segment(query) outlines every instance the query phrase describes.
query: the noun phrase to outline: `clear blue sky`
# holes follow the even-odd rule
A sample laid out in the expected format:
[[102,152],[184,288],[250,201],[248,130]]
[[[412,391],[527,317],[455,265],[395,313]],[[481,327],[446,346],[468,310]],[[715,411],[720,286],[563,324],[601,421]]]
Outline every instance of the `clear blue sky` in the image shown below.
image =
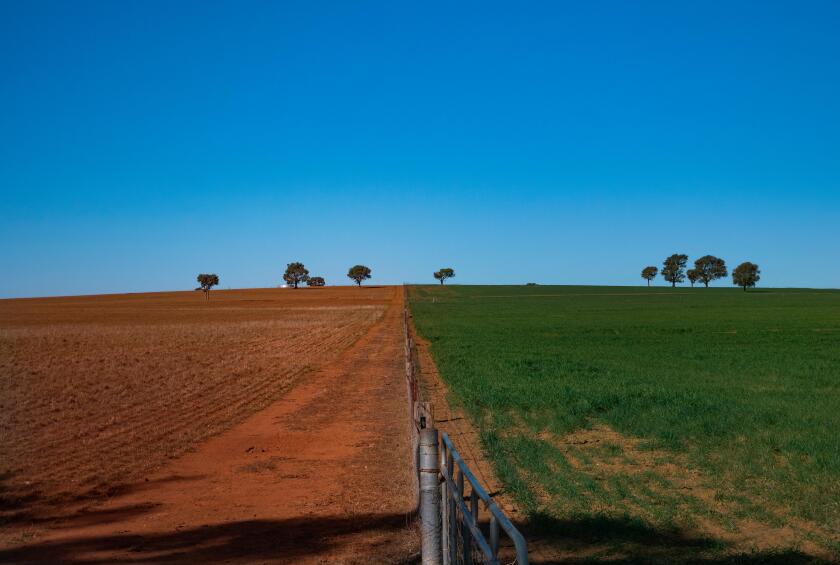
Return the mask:
[[224,287],[275,286],[287,262],[299,260],[330,283],[348,283],[346,268],[359,262],[373,267],[373,283],[430,282],[438,267],[454,266],[460,283],[642,284],[640,270],[674,252],[720,255],[731,267],[747,259],[762,265],[762,285],[840,287],[840,2],[548,2],[544,3],[168,2],[7,2],[0,3],[0,297],[193,288],[198,272],[218,272]]

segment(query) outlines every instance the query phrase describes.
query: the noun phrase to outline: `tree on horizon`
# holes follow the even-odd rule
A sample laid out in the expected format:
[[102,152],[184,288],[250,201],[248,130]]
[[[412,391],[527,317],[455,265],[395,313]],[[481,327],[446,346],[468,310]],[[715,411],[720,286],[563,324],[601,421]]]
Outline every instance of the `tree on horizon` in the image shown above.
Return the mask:
[[325,281],[323,277],[318,276],[308,277],[308,279],[306,282],[307,286],[312,287],[321,287],[325,286]]
[[347,276],[352,280],[360,287],[363,280],[371,278],[371,270],[369,267],[361,265],[355,265],[349,269]]
[[294,262],[287,264],[287,268],[283,276],[283,280],[288,284],[293,286],[293,288],[297,289],[300,283],[305,282],[309,279],[309,272],[301,262]]
[[671,283],[672,287],[675,287],[677,283],[683,282],[685,279],[685,268],[688,258],[686,254],[677,254],[675,253],[664,260],[661,274],[666,281]]
[[754,287],[760,279],[760,274],[761,272],[758,265],[750,262],[744,262],[737,266],[732,274],[733,284],[737,286],[741,286],[746,293],[747,287]]
[[647,281],[647,286],[650,287],[651,281],[654,280],[658,273],[657,267],[653,266],[648,266],[643,269],[641,273],[641,277]]
[[701,277],[699,270],[695,268],[692,268],[687,271],[686,275],[690,283],[692,288],[693,288],[695,284]]
[[706,255],[694,261],[695,269],[693,270],[697,271],[697,280],[702,281],[707,289],[710,282],[714,280],[726,277],[728,274],[726,265],[723,259],[710,255]]
[[197,281],[200,285],[200,289],[204,292],[205,298],[207,300],[209,300],[209,293],[211,288],[219,284],[219,279],[218,275],[214,274],[199,274],[197,277]]
[[440,281],[440,284],[443,285],[446,279],[455,277],[455,271],[451,268],[443,268],[438,271],[434,273],[434,278]]

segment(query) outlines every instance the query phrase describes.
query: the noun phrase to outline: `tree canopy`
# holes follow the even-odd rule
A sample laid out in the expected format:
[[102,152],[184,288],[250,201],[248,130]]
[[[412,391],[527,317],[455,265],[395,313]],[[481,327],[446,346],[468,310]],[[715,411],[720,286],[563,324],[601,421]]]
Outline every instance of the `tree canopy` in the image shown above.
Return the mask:
[[647,281],[647,285],[650,286],[650,282],[657,276],[658,272],[657,267],[653,266],[648,266],[643,269],[641,273],[641,277]]
[[308,277],[308,279],[306,282],[309,287],[321,287],[325,286],[325,281],[323,277],[318,276]]
[[369,267],[361,265],[355,265],[349,269],[347,276],[355,282],[359,287],[364,279],[371,279],[371,270]]
[[219,279],[218,275],[214,274],[199,274],[197,277],[197,281],[205,295],[205,299],[209,299],[209,292],[212,287],[219,284]]
[[663,267],[661,273],[663,277],[666,281],[671,283],[674,288],[676,284],[685,280],[685,268],[688,258],[686,254],[673,254],[663,261]]
[[760,279],[760,270],[758,265],[750,262],[744,262],[736,267],[732,274],[733,284],[742,287],[745,292],[748,287],[754,287]]
[[723,259],[710,255],[706,255],[696,260],[694,263],[697,274],[697,280],[703,282],[705,287],[708,287],[709,283],[714,280],[726,277],[728,273],[726,265]]
[[305,282],[309,279],[309,272],[301,262],[293,262],[288,264],[287,263],[287,268],[283,276],[283,281],[297,289],[300,283]]
[[443,268],[433,274],[434,278],[440,281],[441,285],[443,285],[446,279],[455,277],[455,271],[451,268]]

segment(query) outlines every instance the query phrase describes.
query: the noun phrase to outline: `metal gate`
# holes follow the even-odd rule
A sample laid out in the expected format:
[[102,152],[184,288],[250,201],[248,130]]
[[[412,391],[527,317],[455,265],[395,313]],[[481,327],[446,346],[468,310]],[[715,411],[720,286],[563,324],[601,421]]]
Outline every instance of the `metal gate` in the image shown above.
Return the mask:
[[[485,491],[463,460],[446,433],[441,435],[440,470],[443,480],[441,487],[442,497],[442,529],[443,563],[447,565],[488,563],[499,564],[500,534],[504,533],[513,544],[513,553],[516,565],[528,565],[527,545],[523,536]],[[483,504],[489,517],[486,522],[480,518],[479,511]]]

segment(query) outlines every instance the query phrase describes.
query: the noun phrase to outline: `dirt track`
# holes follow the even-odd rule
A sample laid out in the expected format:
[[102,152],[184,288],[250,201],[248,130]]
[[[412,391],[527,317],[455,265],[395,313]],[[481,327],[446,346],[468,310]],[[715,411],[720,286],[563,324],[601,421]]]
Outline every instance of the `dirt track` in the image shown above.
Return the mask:
[[172,463],[122,494],[63,520],[42,525],[47,528],[35,538],[0,551],[0,562],[126,563],[143,562],[225,563],[278,562],[399,562],[412,559],[418,539],[409,519],[414,503],[410,488],[408,428],[402,372],[401,312],[402,292],[394,287],[391,303],[383,318],[338,359],[307,375],[304,381],[266,409]]

